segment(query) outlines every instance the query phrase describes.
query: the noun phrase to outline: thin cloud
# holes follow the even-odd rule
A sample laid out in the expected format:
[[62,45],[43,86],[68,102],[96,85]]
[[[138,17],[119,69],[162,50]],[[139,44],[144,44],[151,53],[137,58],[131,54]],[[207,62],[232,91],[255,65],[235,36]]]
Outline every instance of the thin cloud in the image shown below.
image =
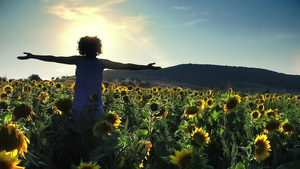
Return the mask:
[[59,5],[57,6],[53,6],[48,8],[50,12],[51,13],[55,14],[55,15],[67,20],[75,20],[80,18],[80,16],[76,10],[77,9],[68,8],[63,5]]
[[198,20],[193,20],[183,24],[183,26],[188,27],[190,27],[202,22],[208,21],[210,19],[196,19]]
[[193,7],[189,6],[173,6],[173,9],[178,10],[187,11],[185,10],[189,10]]
[[[147,16],[141,14],[136,16],[132,16],[124,17],[124,16],[112,19],[113,18],[109,18],[106,14],[107,10],[111,10],[111,5],[118,3],[125,2],[124,0],[118,0],[116,1],[110,1],[109,3],[101,4],[97,6],[90,7],[84,6],[86,7],[71,7],[66,4],[62,4],[49,7],[50,14],[51,13],[66,20],[70,20],[74,23],[79,22],[98,22],[100,27],[110,29],[110,31],[113,31],[121,36],[125,37],[127,39],[140,44],[140,43],[144,44],[144,40],[143,33],[145,33],[145,26],[149,22]],[[148,39],[150,37],[145,37]]]

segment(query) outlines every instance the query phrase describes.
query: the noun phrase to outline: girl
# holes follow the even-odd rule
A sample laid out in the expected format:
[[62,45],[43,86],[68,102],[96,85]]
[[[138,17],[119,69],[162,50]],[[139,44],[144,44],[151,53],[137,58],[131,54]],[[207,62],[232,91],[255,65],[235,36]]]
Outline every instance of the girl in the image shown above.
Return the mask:
[[[102,53],[102,45],[101,40],[96,37],[85,36],[81,38],[78,43],[78,48],[80,56],[60,57],[50,56],[32,55],[34,54],[24,52],[25,56],[19,56],[18,59],[22,60],[33,59],[37,59],[43,61],[61,63],[65,64],[76,65],[76,70],[75,75],[76,77],[74,94],[73,109],[80,117],[82,113],[86,111],[88,107],[91,107],[90,96],[93,95],[94,105],[96,105],[96,116],[100,116],[103,115],[102,98],[102,73],[105,68],[110,69],[136,70],[141,70],[145,69],[158,70],[162,67],[156,67],[152,66],[156,63],[151,63],[147,65],[138,65],[130,63],[126,64],[115,62],[105,59],[98,59],[97,56]],[[75,121],[79,120],[78,116],[72,116]],[[98,97],[95,100],[95,96]]]

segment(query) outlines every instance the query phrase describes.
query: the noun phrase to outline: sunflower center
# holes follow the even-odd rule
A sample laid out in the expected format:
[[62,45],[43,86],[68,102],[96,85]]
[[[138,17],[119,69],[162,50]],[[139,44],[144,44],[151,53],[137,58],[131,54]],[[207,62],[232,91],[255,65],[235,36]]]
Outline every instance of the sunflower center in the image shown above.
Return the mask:
[[11,129],[11,134],[8,133],[8,128],[6,127],[2,127],[2,129],[0,131],[0,139],[1,137],[0,144],[0,150],[13,151],[11,150],[18,149],[20,147],[21,143],[21,139],[20,137],[16,138],[16,135],[18,135],[15,130],[16,129]]
[[31,115],[31,111],[30,107],[24,104],[22,104],[16,107],[15,108],[13,112],[13,114],[17,119],[22,118],[26,118]]
[[80,167],[80,169],[93,169],[95,167],[87,166],[83,166],[85,167]]
[[226,103],[228,104],[226,104],[228,109],[234,109],[238,103],[238,100],[236,98],[232,98]]
[[293,131],[293,126],[289,124],[287,124],[283,125],[283,127],[284,131],[288,132]]
[[11,169],[11,164],[7,163],[9,162],[4,161],[0,161],[0,168],[3,169]]
[[153,111],[157,111],[159,107],[158,104],[154,103],[153,102],[150,106],[151,110]]
[[94,93],[90,95],[90,101],[95,102],[97,102],[99,99],[99,97],[97,93]]
[[259,105],[258,108],[258,110],[262,111],[264,108],[264,106],[263,105]]
[[196,107],[190,107],[186,109],[186,114],[188,114],[192,115],[198,113],[198,108]]
[[268,117],[275,117],[275,112],[269,112],[267,113]]
[[178,163],[183,167],[181,168],[186,168],[190,165],[191,165],[193,157],[193,155],[189,153],[187,154],[185,154],[182,158],[178,160]]
[[68,98],[65,98],[61,99],[56,102],[55,103],[55,107],[56,105],[57,109],[65,113],[70,111],[72,107],[72,100]]
[[266,148],[265,142],[262,140],[258,140],[255,144],[256,148],[255,149],[256,154],[258,154],[259,155],[264,153]]
[[206,141],[206,140],[205,136],[201,133],[195,133],[193,137],[193,140],[199,145],[201,145],[205,143]]
[[259,117],[259,116],[258,112],[254,112],[252,115],[254,119],[255,117],[255,119]]
[[109,121],[112,125],[113,124],[117,121],[117,119],[116,115],[112,114],[108,114],[106,118],[108,122]]

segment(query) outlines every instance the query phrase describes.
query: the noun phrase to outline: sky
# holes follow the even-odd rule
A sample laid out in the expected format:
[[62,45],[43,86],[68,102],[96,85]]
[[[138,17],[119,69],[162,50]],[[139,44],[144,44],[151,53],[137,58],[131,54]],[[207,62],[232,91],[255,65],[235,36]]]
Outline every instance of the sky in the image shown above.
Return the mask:
[[26,78],[33,74],[37,74],[44,80],[48,80],[53,77],[70,76],[75,75],[75,66],[45,62],[33,59],[25,60],[18,60],[16,56],[23,56],[23,52],[30,52],[39,55],[70,56],[78,55],[77,42],[82,36],[96,36],[102,40],[104,53],[97,57],[124,63],[132,63],[145,65],[149,63],[155,62],[157,66],[168,67],[186,63],[237,66],[260,68],[287,74],[300,75],[300,0],[150,0],[59,0],[0,0],[0,77],[6,77],[10,79]]

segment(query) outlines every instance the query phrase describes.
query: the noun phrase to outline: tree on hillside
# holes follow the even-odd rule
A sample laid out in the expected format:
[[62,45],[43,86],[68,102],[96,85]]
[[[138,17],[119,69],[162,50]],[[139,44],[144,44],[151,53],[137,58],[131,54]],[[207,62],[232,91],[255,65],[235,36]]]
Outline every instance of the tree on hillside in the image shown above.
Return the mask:
[[29,76],[28,79],[30,81],[34,80],[38,81],[42,81],[42,79],[38,76],[40,75],[34,74],[33,74]]

